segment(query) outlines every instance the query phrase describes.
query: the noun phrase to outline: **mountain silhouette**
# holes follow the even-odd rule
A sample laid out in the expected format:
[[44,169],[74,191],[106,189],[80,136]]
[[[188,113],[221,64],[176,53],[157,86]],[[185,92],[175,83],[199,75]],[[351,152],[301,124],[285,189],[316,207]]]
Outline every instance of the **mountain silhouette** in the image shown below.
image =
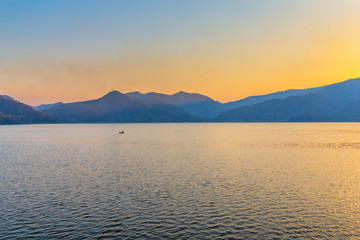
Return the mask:
[[328,98],[341,104],[349,104],[360,100],[360,78],[356,78],[358,79],[352,79],[338,83],[337,83],[323,87],[317,91],[315,92],[320,95]]
[[50,108],[60,105],[64,104],[61,102],[56,102],[58,103],[48,104],[43,104],[33,107],[34,109],[39,111],[43,111]]
[[0,95],[0,124],[8,124],[31,123],[51,123],[56,122],[56,119],[34,109],[32,107],[17,101],[11,97],[4,95]]
[[117,91],[113,91],[98,99],[80,102],[70,103],[60,105],[44,110],[44,113],[57,118],[62,122],[178,122],[199,121],[199,119],[189,114],[182,109],[173,105],[163,104],[152,104],[136,99],[131,98],[128,96]]
[[252,105],[274,99],[285,99],[292,96],[302,96],[314,93],[324,87],[316,87],[318,88],[300,89],[292,89],[284,91],[281,91],[264,95],[253,96],[247,97],[243,99],[231,102],[225,103],[224,106],[228,109],[234,109],[238,107],[249,106],[247,105]]
[[[346,81],[321,87],[302,90],[293,90],[265,95],[263,99],[271,99],[256,104],[252,104],[239,107],[227,111],[219,115],[214,119],[217,121],[247,121],[251,122],[286,121],[347,121],[360,121],[360,79],[351,79]],[[302,94],[311,92],[303,96]],[[288,96],[294,94],[296,96]],[[282,97],[287,96],[286,99]]]
[[0,98],[7,100],[16,101],[15,99],[9,96],[5,95],[0,95]]
[[292,120],[297,117],[307,115],[327,116],[336,113],[336,110],[340,108],[340,104],[333,102],[322,96],[313,94],[302,96],[292,96],[285,99],[274,99],[248,106],[240,107],[226,112],[220,115],[215,119],[218,121],[243,122],[283,122]]
[[274,99],[285,99],[292,96],[302,96],[310,94],[318,94],[338,101],[344,103],[350,103],[359,99],[358,91],[360,90],[360,79],[359,78],[355,79],[352,79],[337,83],[329,85],[319,87],[304,89],[293,89],[271,93],[266,95],[252,96],[239,100],[231,102],[225,103],[224,106],[229,110],[244,106],[252,105]]
[[[79,102],[67,103],[43,104],[34,108],[19,102],[6,95],[0,95],[0,124],[23,123],[33,123],[62,122],[72,123],[123,122],[197,122],[201,121],[230,122],[287,122],[346,121],[360,121],[360,79],[351,79],[342,82],[314,88],[282,91],[260,96],[253,96],[237,101],[222,104],[204,95],[193,93],[180,92],[170,95],[152,92],[148,93],[132,92],[124,94],[117,91],[110,92],[98,99]],[[40,112],[34,109],[42,110]]]
[[154,104],[168,104],[180,107],[181,108],[188,112],[188,113],[197,117],[207,119],[212,118],[221,113],[227,110],[224,105],[206,96],[196,93],[188,93],[181,91],[180,92],[170,95],[152,92],[143,94],[139,92],[132,92],[127,94],[130,98],[141,100],[147,103]]

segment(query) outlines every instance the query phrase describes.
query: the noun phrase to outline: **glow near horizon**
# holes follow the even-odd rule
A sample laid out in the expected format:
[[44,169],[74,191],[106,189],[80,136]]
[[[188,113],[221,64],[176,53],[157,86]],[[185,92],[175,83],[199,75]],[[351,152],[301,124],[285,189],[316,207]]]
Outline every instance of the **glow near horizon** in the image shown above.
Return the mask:
[[360,40],[360,0],[315,0],[289,1],[285,0],[233,1],[212,1],[206,0],[190,1],[120,1],[110,0],[106,1],[34,0],[0,0],[0,94],[5,94],[32,105],[61,101],[67,102],[97,98],[112,90],[123,92],[140,91],[170,94],[180,91],[197,92],[223,102],[235,100],[251,95],[257,95],[288,89],[316,87],[360,76]]

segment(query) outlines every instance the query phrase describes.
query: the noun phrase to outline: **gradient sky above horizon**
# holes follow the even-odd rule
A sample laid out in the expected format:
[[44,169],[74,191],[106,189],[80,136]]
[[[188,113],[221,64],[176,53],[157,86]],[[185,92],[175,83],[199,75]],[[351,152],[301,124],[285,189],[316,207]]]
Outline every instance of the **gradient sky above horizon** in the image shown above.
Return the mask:
[[0,0],[0,95],[5,94],[31,105],[61,101],[67,102],[97,98],[112,90],[123,92],[139,91],[172,94],[181,90],[201,93],[221,102],[236,100],[249,96],[289,89],[314,87],[333,83],[360,76],[360,1],[356,0],[199,0],[156,0],[152,1],[90,0]]

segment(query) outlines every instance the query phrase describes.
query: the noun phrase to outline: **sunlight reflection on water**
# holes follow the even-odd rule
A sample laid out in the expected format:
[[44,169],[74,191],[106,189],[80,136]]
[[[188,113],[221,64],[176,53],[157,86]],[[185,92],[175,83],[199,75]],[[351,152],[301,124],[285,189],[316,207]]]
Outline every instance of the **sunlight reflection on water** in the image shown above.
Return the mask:
[[[360,123],[224,123],[198,124],[88,124],[0,126],[0,238],[56,238],[77,239],[81,238],[186,239],[223,239],[322,238],[360,238],[359,216],[360,148]],[[118,135],[118,130],[125,130],[125,134]]]

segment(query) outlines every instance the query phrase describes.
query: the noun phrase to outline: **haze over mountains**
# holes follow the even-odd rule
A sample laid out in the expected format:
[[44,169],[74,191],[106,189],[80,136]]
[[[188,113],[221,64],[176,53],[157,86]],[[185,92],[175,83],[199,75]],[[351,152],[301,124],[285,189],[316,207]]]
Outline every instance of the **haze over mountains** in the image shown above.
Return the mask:
[[34,108],[19,102],[8,96],[0,95],[0,124],[25,123],[51,123],[55,122],[72,123],[143,122],[198,122],[202,121],[217,122],[257,122],[320,121],[360,121],[360,79],[351,79],[346,81],[322,87],[298,90],[290,90],[258,96],[253,96],[229,103],[221,103],[201,94],[181,92],[171,95],[152,92],[148,93],[133,92],[124,94],[117,91],[113,91],[98,99],[80,102],[68,103],[43,104]]

